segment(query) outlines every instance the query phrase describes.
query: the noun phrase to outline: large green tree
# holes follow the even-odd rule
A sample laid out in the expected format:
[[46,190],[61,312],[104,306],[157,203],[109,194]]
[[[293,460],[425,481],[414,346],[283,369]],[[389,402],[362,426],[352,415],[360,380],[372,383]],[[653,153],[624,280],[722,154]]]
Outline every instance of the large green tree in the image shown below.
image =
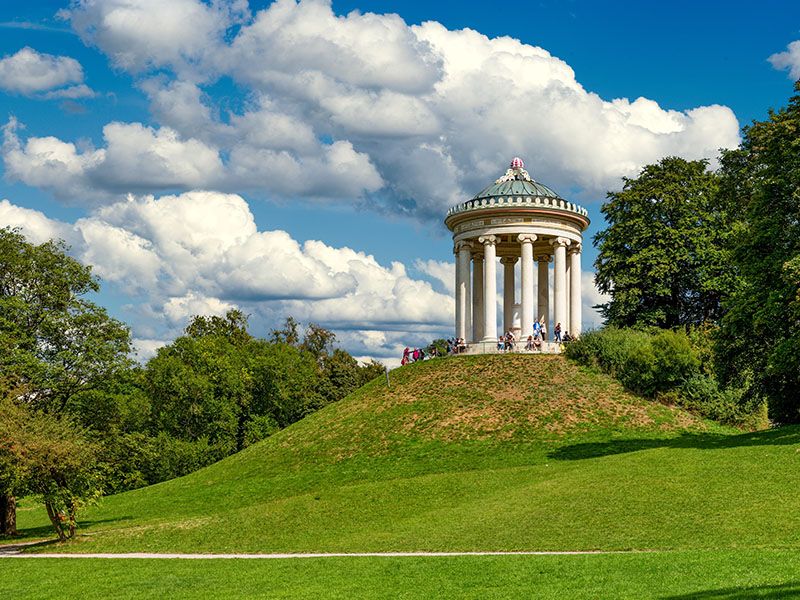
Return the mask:
[[[65,244],[57,240],[38,245],[29,243],[19,231],[3,227],[0,231],[0,398],[57,416],[67,413],[69,404],[77,395],[101,387],[129,368],[130,335],[127,327],[107,314],[105,310],[90,301],[86,296],[99,290],[99,284],[91,269],[68,255]],[[0,489],[0,525],[13,521],[14,489]]]
[[745,387],[751,400],[768,399],[771,418],[783,422],[800,422],[800,80],[787,107],[769,113],[769,118],[745,128],[742,143],[738,150],[725,153],[722,159],[722,197],[729,204],[742,206],[743,224],[735,239],[734,261],[741,275],[741,285],[728,301],[729,311],[723,319],[717,346],[717,358],[721,377],[726,382]]
[[645,166],[637,178],[625,178],[622,191],[608,193],[608,200],[601,209],[609,226],[595,236],[594,242],[599,251],[595,264],[599,291],[610,294],[611,300],[600,307],[608,324],[621,327],[634,326],[672,327],[708,321],[717,322],[722,314],[722,300],[735,286],[736,276],[730,265],[728,243],[734,224],[732,214],[717,199],[718,179],[705,160],[689,161],[675,157],[666,157],[656,164]]

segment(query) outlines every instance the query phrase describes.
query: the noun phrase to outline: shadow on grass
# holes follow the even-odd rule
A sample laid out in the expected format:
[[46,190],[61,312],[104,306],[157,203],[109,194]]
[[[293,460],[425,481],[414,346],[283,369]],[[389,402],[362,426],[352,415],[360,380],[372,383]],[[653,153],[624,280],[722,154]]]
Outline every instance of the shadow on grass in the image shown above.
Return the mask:
[[755,587],[741,588],[725,588],[721,589],[696,592],[684,595],[665,596],[662,600],[746,600],[754,598],[767,599],[800,598],[800,583],[796,582],[776,585],[767,585]]
[[677,437],[656,439],[649,438],[612,440],[600,442],[589,442],[566,445],[549,453],[547,457],[558,460],[579,460],[633,452],[657,448],[706,449],[710,450],[740,447],[793,445],[800,444],[800,426],[786,426],[764,431],[733,435],[706,433],[684,433]]
[[[0,556],[11,554],[17,554],[21,552],[39,548],[46,548],[59,543],[58,539],[51,539],[36,541],[20,541],[17,543],[4,543],[0,544]],[[3,538],[6,539],[14,539],[12,538]]]
[[[3,546],[28,543],[26,540],[56,536],[52,525],[44,525],[36,527],[22,528],[16,536],[0,536],[0,546]],[[133,516],[123,516],[125,517],[91,520],[79,520],[77,530],[78,534],[98,525],[132,520]],[[57,539],[45,541],[40,543],[49,543]]]

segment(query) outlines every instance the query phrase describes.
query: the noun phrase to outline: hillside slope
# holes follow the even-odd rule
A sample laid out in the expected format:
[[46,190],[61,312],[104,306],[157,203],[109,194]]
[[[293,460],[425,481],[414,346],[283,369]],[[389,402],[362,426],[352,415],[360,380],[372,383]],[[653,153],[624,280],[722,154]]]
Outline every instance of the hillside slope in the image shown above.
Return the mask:
[[[794,547],[800,544],[800,519],[794,498],[800,479],[797,427],[743,435],[701,420],[685,412],[633,396],[608,377],[579,368],[558,356],[486,356],[448,358],[411,365],[391,372],[391,388],[380,377],[337,404],[332,405],[245,451],[186,477],[109,498],[87,512],[78,543],[63,548],[70,551],[241,551],[537,550],[656,548],[691,548],[776,545]],[[39,511],[20,512],[21,527],[46,524]]]

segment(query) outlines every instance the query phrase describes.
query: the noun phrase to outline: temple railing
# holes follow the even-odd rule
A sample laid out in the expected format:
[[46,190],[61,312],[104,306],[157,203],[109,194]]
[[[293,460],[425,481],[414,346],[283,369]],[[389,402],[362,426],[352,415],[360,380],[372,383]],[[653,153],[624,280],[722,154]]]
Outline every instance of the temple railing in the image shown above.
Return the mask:
[[459,204],[448,209],[447,216],[468,211],[477,210],[493,207],[503,207],[554,208],[578,214],[582,216],[588,216],[588,210],[574,203],[565,200],[561,198],[534,196],[508,196],[508,197],[473,199]]
[[512,350],[498,349],[498,341],[480,341],[467,344],[466,350],[461,353],[466,355],[489,354],[503,354],[507,353],[530,354],[557,354],[561,352],[562,344],[557,342],[542,342],[538,349],[530,350],[526,349],[527,341],[514,342]]

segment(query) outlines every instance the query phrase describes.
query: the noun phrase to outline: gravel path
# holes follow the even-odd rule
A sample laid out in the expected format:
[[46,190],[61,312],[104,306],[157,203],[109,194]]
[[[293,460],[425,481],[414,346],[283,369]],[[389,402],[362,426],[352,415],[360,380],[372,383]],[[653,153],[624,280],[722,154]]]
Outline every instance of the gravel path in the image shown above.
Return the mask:
[[532,551],[438,552],[376,552],[354,553],[273,553],[251,554],[223,553],[198,554],[180,553],[24,553],[24,545],[0,547],[0,558],[97,558],[120,559],[293,559],[316,558],[357,557],[451,557],[474,556],[530,556],[626,554],[648,552],[639,550],[627,551]]

